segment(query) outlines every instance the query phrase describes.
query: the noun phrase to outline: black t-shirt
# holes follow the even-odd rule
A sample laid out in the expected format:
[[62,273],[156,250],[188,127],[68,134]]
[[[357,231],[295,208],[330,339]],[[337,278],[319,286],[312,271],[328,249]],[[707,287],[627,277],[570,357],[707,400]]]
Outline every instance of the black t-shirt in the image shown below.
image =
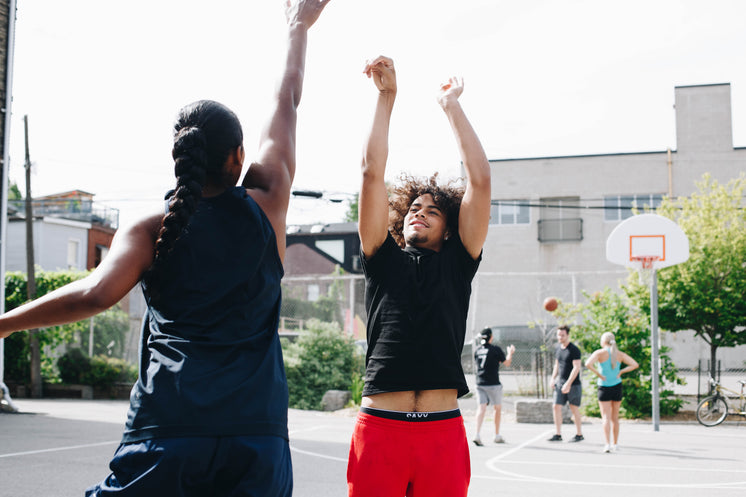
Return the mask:
[[[556,358],[559,365],[558,376],[561,383],[565,382],[569,379],[573,366],[573,360],[581,360],[581,353],[578,347],[577,347],[571,341],[565,349],[558,345],[556,352]],[[578,374],[572,384],[577,385],[581,385],[580,374]]]
[[460,397],[468,392],[461,361],[472,281],[481,260],[481,254],[475,261],[466,250],[458,236],[452,237],[445,242],[440,252],[410,247],[401,249],[389,234],[377,252],[368,259],[361,257],[366,278],[366,308],[368,316],[367,335],[366,374],[363,395],[412,390],[457,389]]
[[506,356],[503,351],[499,346],[487,343],[478,347],[474,354],[477,367],[476,380],[477,385],[482,385],[487,386],[500,384],[499,375],[499,365],[506,360]]

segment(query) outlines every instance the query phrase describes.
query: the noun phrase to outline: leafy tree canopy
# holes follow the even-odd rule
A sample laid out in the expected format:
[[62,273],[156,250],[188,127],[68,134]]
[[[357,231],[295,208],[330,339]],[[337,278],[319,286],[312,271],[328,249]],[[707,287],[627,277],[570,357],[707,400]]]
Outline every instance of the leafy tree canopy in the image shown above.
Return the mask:
[[[675,221],[687,235],[690,247],[689,261],[658,271],[658,312],[660,327],[671,331],[692,330],[711,346],[711,366],[714,372],[716,351],[720,347],[731,347],[746,343],[746,298],[746,212],[744,208],[744,191],[746,187],[746,176],[742,175],[723,186],[706,174],[697,185],[698,191],[689,198],[665,199],[656,212]],[[649,314],[649,289],[631,275],[628,286],[628,294]]]

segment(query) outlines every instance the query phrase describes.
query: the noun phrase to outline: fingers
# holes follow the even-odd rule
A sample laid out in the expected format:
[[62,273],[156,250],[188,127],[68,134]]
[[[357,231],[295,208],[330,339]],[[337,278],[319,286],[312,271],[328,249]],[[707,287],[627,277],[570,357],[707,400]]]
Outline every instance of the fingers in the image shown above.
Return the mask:
[[447,82],[441,84],[440,89],[444,92],[452,88],[457,89],[463,89],[464,84],[463,77],[459,78],[454,76],[449,78]]
[[394,73],[394,64],[392,59],[385,56],[380,55],[374,59],[366,61],[366,64],[363,72],[369,77],[371,77],[371,73],[375,70],[380,70],[386,69]]

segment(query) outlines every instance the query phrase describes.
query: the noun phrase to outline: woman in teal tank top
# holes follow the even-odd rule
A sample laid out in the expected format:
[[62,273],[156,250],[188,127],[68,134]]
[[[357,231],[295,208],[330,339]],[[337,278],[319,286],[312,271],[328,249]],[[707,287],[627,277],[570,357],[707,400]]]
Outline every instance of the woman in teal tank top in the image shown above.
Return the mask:
[[[617,348],[614,333],[606,332],[600,337],[601,348],[594,351],[586,362],[585,366],[598,377],[598,401],[602,417],[605,440],[604,452],[609,452],[617,450],[619,431],[619,410],[622,398],[622,384],[621,375],[638,368],[639,364],[631,357]],[[613,443],[611,443],[611,435],[613,431]],[[622,363],[627,366],[622,368]]]

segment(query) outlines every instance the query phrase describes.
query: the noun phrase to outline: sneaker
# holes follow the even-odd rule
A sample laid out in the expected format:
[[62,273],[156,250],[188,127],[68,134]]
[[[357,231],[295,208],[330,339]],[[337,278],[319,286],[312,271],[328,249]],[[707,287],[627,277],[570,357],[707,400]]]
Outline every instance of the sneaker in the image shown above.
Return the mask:
[[610,446],[610,450],[613,452],[617,452],[619,449],[617,444],[613,444]]
[[494,443],[499,443],[497,444],[505,443],[505,439],[499,434],[497,434],[494,439]]
[[569,441],[572,442],[579,442],[584,440],[584,436],[582,435],[576,435]]
[[611,452],[611,448],[609,444],[605,444],[603,450],[604,453],[608,453]]
[[480,447],[484,445],[483,444],[480,437],[475,437],[473,440],[473,442],[475,445]]
[[549,442],[553,442],[562,441],[562,436],[558,434],[554,434],[550,439],[548,439]]

